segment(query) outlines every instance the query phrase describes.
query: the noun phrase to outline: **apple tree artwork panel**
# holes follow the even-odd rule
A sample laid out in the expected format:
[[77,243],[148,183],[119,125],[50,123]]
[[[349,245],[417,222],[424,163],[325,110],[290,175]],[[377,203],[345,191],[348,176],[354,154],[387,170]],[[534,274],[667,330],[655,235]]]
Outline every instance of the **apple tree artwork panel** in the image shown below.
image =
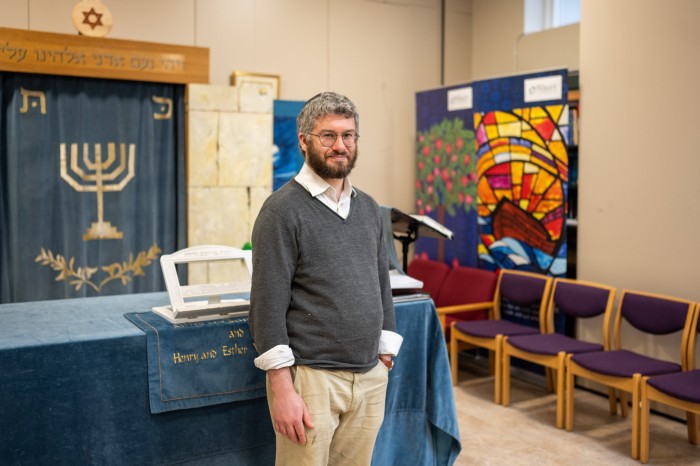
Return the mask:
[[474,252],[467,250],[460,255],[461,246],[467,246],[470,235],[466,234],[476,222],[474,216],[476,207],[477,185],[476,160],[474,149],[474,131],[460,118],[446,118],[424,131],[418,131],[416,142],[416,211],[421,215],[428,215],[454,232],[455,236],[452,247],[448,251],[444,240],[430,240],[437,247],[431,252],[428,246],[422,250],[419,243],[416,252],[419,257],[428,257],[456,265],[475,265],[470,259]]

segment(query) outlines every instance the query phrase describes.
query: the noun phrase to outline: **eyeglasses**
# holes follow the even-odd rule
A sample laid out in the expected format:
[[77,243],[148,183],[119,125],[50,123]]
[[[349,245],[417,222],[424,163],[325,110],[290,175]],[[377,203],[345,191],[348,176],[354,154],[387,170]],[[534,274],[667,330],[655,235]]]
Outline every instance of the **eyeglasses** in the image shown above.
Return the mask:
[[[332,147],[336,143],[337,139],[337,134],[330,132],[326,132],[320,134],[306,133],[318,137],[322,146],[327,147]],[[343,144],[347,147],[351,147],[355,145],[360,134],[352,133],[344,133],[341,137]]]

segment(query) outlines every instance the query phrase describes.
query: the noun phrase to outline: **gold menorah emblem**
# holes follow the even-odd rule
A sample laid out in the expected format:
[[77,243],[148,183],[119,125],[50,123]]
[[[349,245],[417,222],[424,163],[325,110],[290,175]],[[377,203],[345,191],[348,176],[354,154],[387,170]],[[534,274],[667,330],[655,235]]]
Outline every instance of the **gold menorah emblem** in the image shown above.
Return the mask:
[[[72,174],[68,172],[68,167],[66,161],[66,143],[60,143],[60,177],[78,192],[95,192],[97,196],[97,207],[98,221],[92,223],[83,236],[83,240],[104,239],[121,239],[124,235],[117,228],[104,220],[103,192],[121,191],[128,182],[134,177],[135,169],[135,144],[129,144],[128,166],[125,143],[120,143],[120,154],[118,166],[112,167],[116,160],[115,143],[108,143],[107,159],[103,162],[102,157],[101,144],[94,144],[94,160],[90,159],[88,142],[83,144],[83,151],[82,160],[87,172],[80,166],[78,158],[78,144],[74,143],[70,144],[70,169]],[[115,182],[122,174],[123,176],[119,181]]]

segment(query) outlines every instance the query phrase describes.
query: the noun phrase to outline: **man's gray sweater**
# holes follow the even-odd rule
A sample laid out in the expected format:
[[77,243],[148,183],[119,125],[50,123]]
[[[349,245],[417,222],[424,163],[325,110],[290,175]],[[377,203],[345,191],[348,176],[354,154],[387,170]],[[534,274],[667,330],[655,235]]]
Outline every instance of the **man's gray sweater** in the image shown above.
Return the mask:
[[267,198],[256,220],[252,235],[253,253],[253,270],[249,324],[257,351],[261,354],[278,345],[290,345],[295,358],[295,364],[331,369],[365,372],[376,365],[381,330],[395,331],[395,317],[388,272],[388,262],[379,207],[370,196],[357,189],[347,219],[342,218],[313,196],[294,179]]

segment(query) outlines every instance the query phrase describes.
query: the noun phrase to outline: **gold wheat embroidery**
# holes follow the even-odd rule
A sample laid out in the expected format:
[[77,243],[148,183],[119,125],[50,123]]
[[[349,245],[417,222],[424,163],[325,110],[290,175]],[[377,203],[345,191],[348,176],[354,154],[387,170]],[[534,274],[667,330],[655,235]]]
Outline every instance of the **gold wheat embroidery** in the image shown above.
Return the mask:
[[34,261],[50,267],[59,273],[54,280],[59,281],[67,280],[70,284],[75,286],[76,291],[80,290],[83,285],[89,286],[98,292],[109,282],[119,279],[125,287],[134,276],[145,276],[143,268],[151,264],[161,252],[160,248],[155,244],[149,248],[148,252],[140,251],[135,258],[130,253],[128,262],[116,262],[99,268],[108,275],[97,284],[91,281],[92,276],[98,271],[98,267],[79,267],[75,268],[75,258],[66,259],[63,255],[58,254],[54,255],[52,251],[41,248],[41,252]]

